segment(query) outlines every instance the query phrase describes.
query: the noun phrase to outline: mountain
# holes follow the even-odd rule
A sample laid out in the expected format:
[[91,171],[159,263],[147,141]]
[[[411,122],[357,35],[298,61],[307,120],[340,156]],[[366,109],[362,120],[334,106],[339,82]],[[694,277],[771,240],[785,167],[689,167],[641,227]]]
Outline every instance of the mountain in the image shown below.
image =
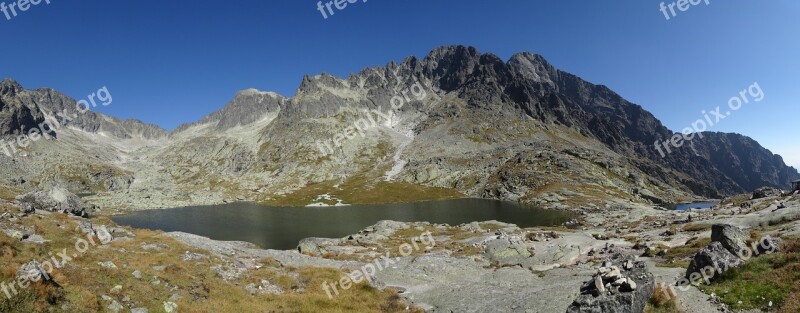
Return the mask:
[[[152,208],[246,200],[301,205],[312,203],[321,194],[351,203],[417,200],[464,196],[504,199],[560,208],[671,203],[701,197],[719,197],[744,192],[763,186],[785,187],[800,174],[754,140],[741,135],[708,132],[662,158],[653,142],[667,140],[675,134],[650,113],[602,85],[595,85],[554,67],[541,56],[527,52],[516,54],[507,61],[471,47],[449,46],[435,49],[422,59],[411,57],[379,67],[367,68],[344,79],[326,74],[304,77],[295,95],[291,98],[251,89],[240,92],[226,106],[197,122],[184,124],[169,135],[159,128],[139,122],[124,122],[97,113],[87,114],[57,140],[36,142],[31,148],[33,164],[58,158],[71,175],[38,174],[21,168],[16,174],[35,184],[66,179],[73,188],[96,193],[89,200],[107,207]],[[28,91],[9,81],[2,82],[3,118],[0,126],[4,134],[12,134],[20,125],[32,125],[43,118],[42,108],[56,110],[70,107],[75,102],[49,89]],[[90,148],[95,158],[81,157]],[[102,179],[90,179],[99,172]]]

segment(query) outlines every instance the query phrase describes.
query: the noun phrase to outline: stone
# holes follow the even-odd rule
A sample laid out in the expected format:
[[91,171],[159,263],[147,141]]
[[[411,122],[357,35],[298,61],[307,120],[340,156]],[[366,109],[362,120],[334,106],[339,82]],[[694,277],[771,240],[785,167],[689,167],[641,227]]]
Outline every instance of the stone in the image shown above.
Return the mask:
[[177,312],[178,305],[173,302],[165,302],[164,301],[163,306],[165,313],[173,313]]
[[194,261],[204,259],[208,259],[208,256],[202,254],[192,253],[193,252],[186,251],[182,257],[183,262]]
[[599,276],[595,276],[594,282],[594,286],[597,291],[597,292],[601,294],[606,292],[606,290],[604,286],[602,278]]
[[245,290],[251,295],[256,295],[258,291],[258,289],[256,285],[252,283],[245,286]]
[[17,240],[21,240],[25,239],[25,237],[23,233],[19,231],[13,230],[6,232],[7,235],[12,238]]
[[142,274],[139,270],[135,270],[132,274],[136,279],[140,279],[142,278]]
[[758,253],[759,255],[764,254],[768,254],[776,252],[780,250],[783,240],[781,238],[766,236],[760,240],[757,246]]
[[697,274],[705,274],[709,281],[714,281],[714,277],[717,277],[721,274],[733,268],[737,268],[744,263],[741,259],[729,251],[719,242],[712,242],[709,246],[703,249],[694,256],[687,270],[685,277],[690,280],[696,279]]
[[624,269],[629,271],[629,270],[633,269],[633,261],[631,260],[629,260],[625,262],[623,266]]
[[[603,284],[602,274],[597,274],[594,278],[594,282],[590,284],[585,284],[580,294],[567,309],[566,313],[642,313],[650,299],[655,287],[655,280],[653,274],[648,271],[644,262],[635,262],[633,256],[616,253],[608,261],[614,265],[608,264],[606,275],[620,273],[620,277],[628,277],[616,279],[612,284]],[[626,270],[624,265],[629,261],[633,262],[633,266],[630,266],[631,270]]]
[[107,309],[111,312],[118,313],[120,312],[125,308],[115,300],[113,302],[107,306]]
[[95,233],[92,223],[91,223],[88,221],[81,221],[79,224],[79,230],[84,234],[90,235],[88,234],[94,235]]
[[132,310],[131,308],[131,313],[149,313],[148,309],[146,308],[133,308]]
[[503,266],[524,265],[528,259],[533,255],[524,244],[520,241],[507,238],[495,239],[487,242],[484,255],[491,261],[499,266]]
[[612,266],[604,273],[600,275],[603,280],[607,282],[610,281],[615,281],[623,277],[619,267],[615,266]]
[[740,254],[743,249],[749,249],[746,242],[750,239],[750,235],[746,232],[737,227],[726,224],[717,224],[712,226],[712,231],[711,238],[712,242],[720,242],[724,248],[735,255]]
[[325,249],[328,246],[338,245],[338,240],[323,238],[305,238],[300,241],[298,245],[298,251],[302,254],[313,256],[322,256],[326,252]]
[[89,213],[95,212],[92,207],[85,205],[81,199],[64,188],[57,186],[45,191],[33,191],[17,197],[16,200],[27,209],[28,208],[53,212],[66,212],[81,217],[88,218]]
[[105,268],[113,269],[117,269],[117,267],[113,262],[109,261],[104,261],[106,262],[98,262],[97,264]]
[[752,198],[753,200],[766,198],[778,196],[781,196],[783,192],[782,190],[770,187],[763,187],[756,189],[753,193]]
[[24,278],[29,280],[32,278],[37,281],[41,280],[46,281],[50,281],[51,277],[49,275],[42,267],[40,263],[36,261],[32,261],[22,265],[17,271],[15,276],[17,279]]

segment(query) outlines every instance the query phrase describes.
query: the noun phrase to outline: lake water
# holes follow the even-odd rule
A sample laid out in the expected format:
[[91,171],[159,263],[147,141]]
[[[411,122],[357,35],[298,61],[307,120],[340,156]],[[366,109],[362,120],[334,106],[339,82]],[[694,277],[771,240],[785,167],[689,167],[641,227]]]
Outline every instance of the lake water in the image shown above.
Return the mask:
[[699,203],[695,203],[681,204],[673,206],[673,210],[684,211],[691,209],[708,209],[714,206],[718,205],[718,203],[716,202],[697,202]]
[[539,209],[515,203],[481,199],[458,199],[449,200],[400,204],[343,206],[337,207],[273,207],[247,203],[237,203],[231,204],[142,211],[112,218],[116,223],[137,228],[185,232],[225,241],[248,241],[263,248],[285,250],[294,249],[301,239],[310,237],[339,238],[355,233],[382,220],[409,222],[423,221],[455,225],[477,221],[497,220],[524,227],[561,225],[575,216],[567,212]]

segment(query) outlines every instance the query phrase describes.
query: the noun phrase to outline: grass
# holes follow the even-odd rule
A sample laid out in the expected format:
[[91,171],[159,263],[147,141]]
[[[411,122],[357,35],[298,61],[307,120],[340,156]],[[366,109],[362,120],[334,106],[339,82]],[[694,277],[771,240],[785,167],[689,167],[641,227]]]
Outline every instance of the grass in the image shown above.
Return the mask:
[[689,224],[684,226],[683,229],[684,231],[693,232],[701,232],[709,230],[712,228],[712,224],[706,224],[692,223],[694,224]]
[[0,187],[0,199],[7,200],[5,201],[10,201],[14,200],[17,196],[23,193],[23,190],[16,187],[9,186],[5,185],[1,186]]
[[769,309],[769,303],[773,302],[773,308],[779,308],[774,312],[785,313],[793,313],[800,312],[800,287],[797,283],[800,279],[800,239],[787,239],[780,252],[772,254],[759,256],[748,261],[743,267],[724,273],[717,282],[701,288],[704,292],[717,294],[724,303],[737,310],[761,309]]
[[655,288],[652,296],[645,310],[645,313],[685,313],[679,307],[674,291],[669,289],[666,285],[661,284],[657,284]]
[[663,257],[666,261],[656,264],[660,267],[675,267],[688,268],[691,258],[701,250],[711,243],[711,238],[693,238],[684,245],[682,246],[670,248]]

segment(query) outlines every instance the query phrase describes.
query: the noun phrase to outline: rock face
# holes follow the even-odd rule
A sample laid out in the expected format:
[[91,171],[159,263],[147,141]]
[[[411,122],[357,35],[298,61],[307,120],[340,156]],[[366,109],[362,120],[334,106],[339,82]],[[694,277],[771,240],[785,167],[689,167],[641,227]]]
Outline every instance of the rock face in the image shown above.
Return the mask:
[[581,289],[581,294],[567,309],[566,313],[642,313],[651,297],[655,288],[654,275],[648,272],[646,264],[642,262],[636,262],[633,256],[617,254],[604,263],[592,280],[586,282]]
[[205,117],[199,122],[181,125],[174,131],[177,133],[197,125],[211,123],[215,124],[215,128],[220,131],[227,130],[237,126],[251,124],[257,121],[269,113],[273,113],[277,114],[288,99],[275,93],[259,91],[255,89],[249,89],[238,92],[235,96],[224,108]]
[[101,133],[123,139],[138,137],[151,139],[165,137],[168,132],[157,126],[130,119],[125,120],[109,116],[89,110],[84,112],[78,109],[76,100],[68,97],[52,89],[47,88],[32,90],[27,90],[11,79],[5,79],[0,84],[0,111],[7,111],[11,118],[6,121],[0,120],[0,136],[9,134],[18,133],[23,126],[25,131],[39,127],[39,123],[45,122],[45,115],[56,116],[60,113],[71,117],[70,121],[58,120],[65,123],[60,128],[68,126],[76,127],[88,132]]
[[23,208],[32,208],[38,210],[43,210],[53,212],[67,212],[77,216],[88,217],[93,210],[91,207],[84,204],[81,199],[64,188],[58,187],[54,187],[46,191],[34,191],[18,197],[17,200]]

